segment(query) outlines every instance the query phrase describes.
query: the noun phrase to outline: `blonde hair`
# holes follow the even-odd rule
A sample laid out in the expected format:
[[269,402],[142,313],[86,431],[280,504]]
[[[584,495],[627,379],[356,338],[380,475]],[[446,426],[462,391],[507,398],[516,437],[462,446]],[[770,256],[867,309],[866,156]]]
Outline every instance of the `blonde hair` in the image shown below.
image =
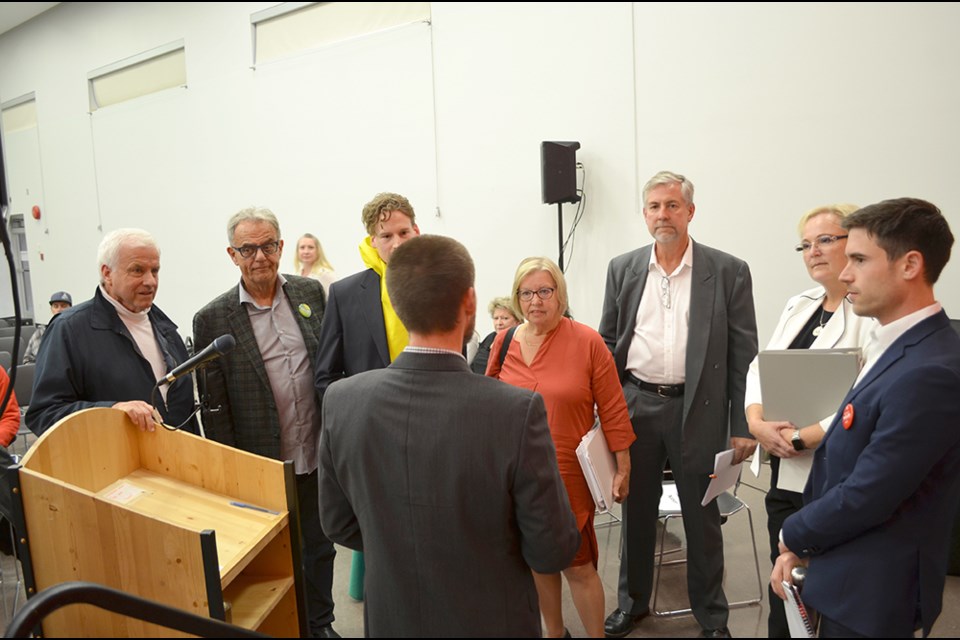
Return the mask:
[[519,286],[522,280],[534,272],[545,271],[549,273],[554,280],[561,314],[565,314],[568,307],[567,288],[564,276],[557,264],[547,257],[529,257],[522,260],[516,271],[513,285],[512,300],[515,309],[521,318],[525,319],[519,299]]
[[300,275],[302,271],[302,264],[299,258],[299,243],[305,238],[311,239],[315,245],[316,251],[316,259],[311,268],[310,274],[319,274],[325,270],[330,271],[334,270],[332,266],[326,257],[319,239],[311,233],[305,233],[298,239],[294,254],[294,260],[295,274]]
[[831,214],[835,216],[841,221],[861,207],[851,204],[830,204],[816,207],[804,213],[801,217],[798,224],[798,235],[802,237],[804,227],[809,220],[817,216],[825,214]]
[[521,318],[510,297],[503,296],[494,298],[488,305],[488,311],[492,318],[498,308],[501,308],[511,314],[518,323],[521,322]]

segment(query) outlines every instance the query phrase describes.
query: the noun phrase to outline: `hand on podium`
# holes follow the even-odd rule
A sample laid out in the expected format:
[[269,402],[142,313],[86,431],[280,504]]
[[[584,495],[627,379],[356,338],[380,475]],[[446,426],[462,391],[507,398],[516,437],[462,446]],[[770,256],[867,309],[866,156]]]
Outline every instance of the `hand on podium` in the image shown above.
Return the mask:
[[156,409],[146,402],[138,400],[130,401],[118,402],[111,407],[117,409],[124,411],[130,419],[135,424],[139,427],[141,431],[155,431],[155,424],[162,424],[162,419]]

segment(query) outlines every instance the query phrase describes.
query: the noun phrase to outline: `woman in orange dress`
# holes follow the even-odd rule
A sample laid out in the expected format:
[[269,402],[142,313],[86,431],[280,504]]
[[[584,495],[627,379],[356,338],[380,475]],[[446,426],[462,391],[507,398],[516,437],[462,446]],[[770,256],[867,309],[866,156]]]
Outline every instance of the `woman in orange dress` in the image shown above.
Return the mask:
[[[581,532],[581,546],[570,567],[563,571],[582,622],[590,637],[603,637],[604,601],[603,587],[597,572],[598,548],[593,523],[595,505],[577,458],[576,449],[581,439],[593,425],[597,413],[609,449],[615,453],[617,468],[613,489],[615,500],[620,502],[627,496],[630,470],[629,447],[635,439],[613,358],[600,335],[593,329],[565,316],[568,300],[565,280],[558,266],[548,258],[528,258],[521,262],[515,275],[513,303],[527,321],[515,331],[512,342],[503,346],[505,332],[500,333],[491,348],[487,374],[514,385],[536,391],[543,396],[560,472]],[[533,572],[548,637],[562,637],[566,632],[562,615],[560,574],[540,574]],[[501,369],[499,354],[502,347],[508,349]]]

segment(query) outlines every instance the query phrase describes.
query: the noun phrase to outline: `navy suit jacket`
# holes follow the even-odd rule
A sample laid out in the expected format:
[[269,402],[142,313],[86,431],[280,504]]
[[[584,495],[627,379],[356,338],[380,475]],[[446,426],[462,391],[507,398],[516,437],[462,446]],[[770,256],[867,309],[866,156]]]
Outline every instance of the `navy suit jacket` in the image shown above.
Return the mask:
[[315,365],[315,384],[321,404],[327,387],[334,381],[369,370],[384,368],[390,364],[390,359],[381,300],[380,276],[372,269],[368,269],[333,283],[330,288],[326,311],[323,319]]
[[[833,620],[861,634],[877,637],[910,637],[919,624],[927,635],[941,610],[948,552],[948,540],[960,498],[960,340],[943,311],[920,322],[895,341],[847,396],[817,451],[804,495],[806,506],[785,521],[782,534],[787,547],[810,562],[803,594],[804,601]],[[841,415],[852,407],[852,422],[846,425]]]

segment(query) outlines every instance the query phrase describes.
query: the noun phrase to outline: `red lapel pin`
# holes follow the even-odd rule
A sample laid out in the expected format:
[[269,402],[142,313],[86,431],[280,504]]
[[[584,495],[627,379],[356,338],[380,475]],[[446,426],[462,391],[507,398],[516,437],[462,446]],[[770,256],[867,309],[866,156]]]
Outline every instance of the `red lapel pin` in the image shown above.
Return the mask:
[[854,408],[852,404],[847,404],[843,411],[842,416],[842,424],[844,429],[848,430],[852,427],[854,419]]

